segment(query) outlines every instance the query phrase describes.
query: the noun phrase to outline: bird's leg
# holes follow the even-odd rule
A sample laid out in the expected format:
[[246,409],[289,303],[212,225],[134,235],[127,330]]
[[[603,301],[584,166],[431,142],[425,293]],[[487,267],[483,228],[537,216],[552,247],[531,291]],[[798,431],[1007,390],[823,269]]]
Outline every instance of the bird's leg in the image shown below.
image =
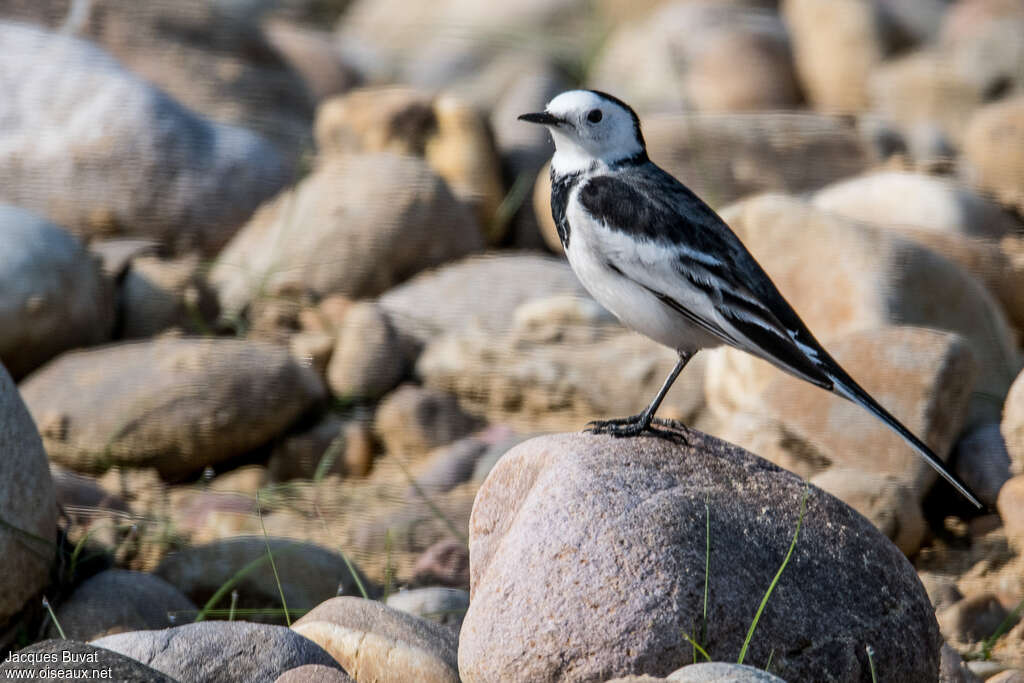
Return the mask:
[[685,426],[680,422],[655,418],[654,416],[665,396],[682,370],[693,356],[695,352],[684,352],[680,351],[678,361],[649,406],[640,414],[624,418],[591,421],[585,426],[584,431],[597,434],[608,434],[619,437],[636,436],[648,430],[659,434],[664,430],[652,429],[652,424],[685,430]]

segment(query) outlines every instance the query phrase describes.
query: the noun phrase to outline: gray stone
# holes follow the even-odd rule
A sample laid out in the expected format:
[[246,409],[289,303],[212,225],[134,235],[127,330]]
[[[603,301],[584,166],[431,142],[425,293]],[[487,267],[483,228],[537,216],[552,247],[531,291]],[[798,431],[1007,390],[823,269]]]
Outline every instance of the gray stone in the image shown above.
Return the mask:
[[661,676],[692,660],[693,650],[682,634],[699,634],[705,580],[706,526],[710,526],[709,618],[701,644],[714,656],[730,660],[738,655],[757,606],[791,545],[805,490],[808,504],[794,552],[765,608],[746,656],[750,662],[765,662],[773,650],[772,672],[788,680],[868,680],[867,642],[875,648],[874,666],[897,681],[935,681],[942,641],[926,594],[908,560],[865,519],[840,501],[756,456],[691,429],[685,434],[689,447],[652,437],[626,439],[579,434],[543,436],[520,445],[499,462],[477,495],[470,528],[471,600],[458,647],[462,681],[596,679],[641,672]]
[[403,590],[389,595],[386,601],[387,606],[445,625],[457,632],[459,631],[470,602],[468,591],[462,589],[436,586]]
[[908,226],[961,235],[967,237],[998,239],[1018,231],[1022,226],[999,205],[967,187],[933,176],[895,171],[884,171],[841,181],[818,191],[812,202],[819,208],[856,220],[882,225]]
[[[57,619],[65,636],[73,640],[89,641],[110,634],[128,631],[165,628],[192,620],[198,611],[196,606],[179,590],[159,577],[143,572],[118,569],[109,569],[91,577],[78,586],[69,598],[56,609]],[[48,635],[53,638],[62,635],[52,623]]]
[[112,289],[101,273],[99,265],[79,241],[58,226],[36,215],[17,207],[0,204],[0,241],[4,246],[0,258],[0,358],[14,377],[20,378],[60,352],[71,348],[101,343],[109,338],[114,319]]
[[967,596],[936,614],[943,637],[950,641],[963,644],[980,642],[992,635],[1008,615],[1008,611],[1002,605],[995,594],[988,593]]
[[378,602],[350,597],[338,597],[321,604],[292,625],[294,631],[320,644],[357,680],[420,681],[424,683],[457,683],[459,676],[457,660],[457,637],[449,628],[386,606]]
[[444,332],[452,332],[472,326],[497,334],[508,331],[513,325],[514,312],[522,304],[532,299],[568,295],[589,298],[566,262],[552,257],[526,253],[509,253],[495,252],[461,260],[423,274],[383,294],[378,301],[400,334],[422,345]]
[[451,538],[441,540],[426,548],[416,561],[413,572],[413,578],[416,583],[421,585],[440,584],[450,587],[468,587],[470,582],[469,573],[470,567],[468,549],[464,543]]
[[132,260],[123,276],[120,286],[120,336],[124,338],[140,338],[154,336],[170,327],[178,327],[191,334],[210,333],[218,316],[216,298],[207,286],[202,276],[203,266],[197,253],[176,259],[162,259],[151,256],[140,256]]
[[254,448],[280,433],[308,408],[323,397],[322,381],[310,369],[300,366],[284,348],[254,341],[217,338],[162,338],[157,340],[118,344],[63,355],[27,378],[20,389],[39,429],[50,458],[78,471],[103,470],[113,465],[154,466],[166,477],[180,477]]
[[461,409],[455,396],[435,389],[406,384],[391,393],[380,403],[375,416],[374,431],[383,443],[386,451],[404,457],[421,458],[434,448],[453,442],[466,436],[482,426],[481,422]]
[[994,505],[1001,489],[1011,476],[1010,467],[1010,458],[998,423],[992,422],[981,425],[963,435],[957,442],[953,456],[956,474],[976,493],[982,502],[989,506]]
[[0,119],[13,123],[4,127],[0,143],[0,199],[38,212],[80,235],[130,234],[155,238],[171,249],[199,248],[209,255],[223,245],[255,207],[284,184],[289,174],[280,156],[269,144],[247,130],[212,122],[197,116],[89,42],[27,25],[3,22],[0,26],[0,36],[5,46],[0,63],[0,87],[6,95],[0,105]]
[[[133,683],[180,683],[163,673],[121,653],[89,644],[62,639],[53,639],[38,642],[14,653],[0,664],[0,673],[12,677],[26,675],[18,672],[34,672],[27,680],[53,680],[59,671],[65,680],[87,680],[86,676],[116,681],[129,681]],[[65,661],[66,655],[79,661]]]
[[380,153],[329,157],[297,185],[262,207],[220,254],[210,274],[210,282],[218,294],[223,311],[230,318],[258,299],[302,292],[321,297],[337,293],[355,298],[375,296],[418,272],[481,249],[484,241],[473,215],[455,199],[443,180],[420,158]]
[[751,666],[725,662],[699,662],[684,667],[668,675],[665,680],[683,683],[785,683],[782,679],[766,671]]
[[49,574],[56,555],[57,510],[54,490],[46,455],[32,419],[17,388],[4,367],[0,363],[0,455],[0,518],[4,523],[0,538],[0,573],[7,578],[0,585],[0,619],[8,619],[20,611],[25,604],[50,582]]
[[162,630],[133,631],[109,636],[93,641],[93,645],[111,650],[133,658],[184,683],[198,683],[215,680],[227,683],[249,683],[255,681],[273,681],[284,672],[302,665],[315,664],[339,669],[338,663],[321,647],[284,626],[243,622],[205,621]]
[[273,683],[352,683],[353,679],[346,673],[338,669],[322,665],[309,664],[297,667],[287,671],[279,676]]
[[[155,574],[175,586],[198,604],[204,604],[222,585],[236,577],[238,572],[255,560],[266,558],[268,543],[289,610],[309,609],[338,594],[358,594],[357,585],[343,558],[336,553],[313,544],[281,538],[257,536],[244,536],[215,541],[202,545],[187,548],[168,554],[155,570]],[[281,609],[281,594],[273,568],[267,560],[237,582],[238,607],[269,608]],[[366,589],[373,590],[372,585],[360,572],[360,579]],[[227,607],[227,599],[219,608]]]

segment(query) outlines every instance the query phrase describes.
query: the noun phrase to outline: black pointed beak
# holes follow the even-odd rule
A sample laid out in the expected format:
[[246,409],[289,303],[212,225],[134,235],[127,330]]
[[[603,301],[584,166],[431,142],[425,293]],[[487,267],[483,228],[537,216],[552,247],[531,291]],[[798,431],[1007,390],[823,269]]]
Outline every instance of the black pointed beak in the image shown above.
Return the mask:
[[529,113],[521,115],[517,118],[520,120],[532,123],[550,126],[556,126],[565,123],[563,119],[546,112],[540,112],[538,113]]

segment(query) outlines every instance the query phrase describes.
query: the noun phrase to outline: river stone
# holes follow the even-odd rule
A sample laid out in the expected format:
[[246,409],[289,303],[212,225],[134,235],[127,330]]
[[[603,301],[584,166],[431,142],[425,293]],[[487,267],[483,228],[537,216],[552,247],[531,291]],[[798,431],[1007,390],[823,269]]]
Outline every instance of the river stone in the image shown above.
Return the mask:
[[472,253],[483,247],[483,239],[473,214],[455,198],[441,177],[422,159],[385,153],[329,157],[297,185],[261,207],[222,251],[209,276],[226,316],[236,315],[256,300],[304,291],[318,297],[339,293],[353,298],[375,296],[420,271]]
[[317,664],[340,670],[338,663],[318,645],[283,626],[235,621],[205,621],[167,629],[134,631],[104,637],[90,643],[133,658],[184,683],[200,683],[206,681],[220,681],[224,683],[250,683],[256,681],[273,681],[284,672],[302,665]]
[[0,519],[4,520],[0,533],[0,574],[7,578],[0,582],[0,621],[6,620],[20,611],[25,604],[50,582],[50,569],[55,557],[57,510],[54,488],[46,455],[32,419],[16,385],[0,363],[0,486]]
[[12,206],[0,204],[0,300],[0,358],[13,376],[19,378],[64,350],[100,343],[108,339],[114,320],[114,305],[111,288],[101,272],[99,264],[77,239],[58,226],[28,211]]
[[[194,619],[199,609],[184,594],[163,579],[148,573],[118,569],[109,569],[91,577],[78,586],[69,599],[56,609],[57,620],[68,638],[86,641],[114,633],[136,630],[165,628]],[[54,638],[62,635],[52,623],[48,634]]]
[[357,680],[384,683],[402,683],[407,680],[425,683],[457,683],[459,679],[456,651],[458,643],[456,635],[446,627],[386,606],[378,602],[351,597],[338,597],[321,604],[293,624],[293,630],[321,645]]
[[165,478],[181,477],[250,450],[279,434],[324,395],[323,384],[313,371],[298,364],[285,348],[255,341],[218,338],[163,338],[115,345],[64,354],[28,377],[20,389],[41,433],[49,455],[55,462],[80,471],[102,470],[114,465],[157,468]]
[[125,234],[153,237],[172,250],[199,249],[209,255],[217,252],[256,207],[284,185],[291,173],[281,155],[266,141],[245,129],[213,122],[192,112],[88,41],[21,23],[0,22],[0,41],[5,46],[0,56],[0,119],[6,122],[0,134],[0,199],[40,213],[79,235],[98,236]]
[[942,642],[928,596],[904,555],[866,520],[842,502],[752,454],[691,429],[685,446],[655,437],[623,439],[585,434],[561,434],[535,438],[511,450],[496,466],[478,493],[470,524],[471,600],[460,637],[459,667],[463,682],[522,679],[530,681],[601,680],[629,674],[664,675],[692,661],[693,649],[683,634],[699,634],[704,593],[706,545],[710,539],[708,619],[702,645],[719,658],[737,657],[756,609],[791,544],[806,493],[806,511],[794,553],[767,603],[746,656],[753,662],[765,662],[773,651],[772,671],[787,680],[870,681],[864,644],[874,646],[874,666],[899,681],[936,681]]

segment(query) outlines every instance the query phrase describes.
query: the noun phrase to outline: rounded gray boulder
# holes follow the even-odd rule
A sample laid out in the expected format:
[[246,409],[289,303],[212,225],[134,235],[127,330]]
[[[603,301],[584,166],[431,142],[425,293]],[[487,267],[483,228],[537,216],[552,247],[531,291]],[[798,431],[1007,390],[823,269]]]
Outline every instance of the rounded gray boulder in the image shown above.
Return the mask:
[[[470,526],[471,601],[460,636],[459,665],[462,681],[524,680],[537,681],[601,680],[638,673],[663,676],[694,660],[691,636],[715,659],[736,661],[755,613],[793,539],[806,489],[806,510],[794,552],[764,609],[744,662],[761,667],[771,658],[771,672],[787,680],[870,681],[866,646],[874,647],[874,666],[891,681],[936,681],[942,640],[925,590],[904,555],[867,520],[845,504],[786,471],[735,446],[690,429],[687,446],[654,437],[622,439],[584,434],[550,435],[529,440],[504,455],[477,495]],[[705,579],[708,584],[707,622],[703,622]]]

